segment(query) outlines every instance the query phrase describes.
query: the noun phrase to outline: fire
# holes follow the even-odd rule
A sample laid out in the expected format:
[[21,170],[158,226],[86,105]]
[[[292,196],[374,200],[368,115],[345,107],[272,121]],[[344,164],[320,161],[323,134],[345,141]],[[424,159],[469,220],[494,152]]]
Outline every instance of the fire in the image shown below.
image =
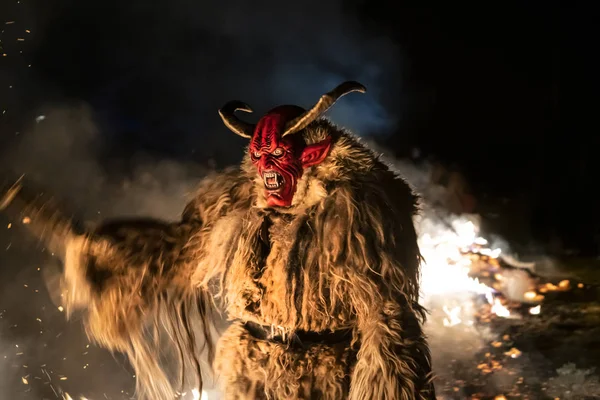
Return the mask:
[[[484,359],[475,358],[476,370],[468,373],[483,376],[502,372],[508,376],[517,373],[511,363],[511,359],[522,359],[524,354],[516,347],[519,342],[507,334],[500,336],[495,328],[502,330],[508,326],[521,325],[520,321],[496,323],[489,327],[482,327],[482,323],[497,322],[501,319],[522,319],[533,318],[541,313],[544,300],[570,290],[582,290],[586,285],[566,279],[551,283],[535,273],[535,264],[521,262],[503,254],[501,250],[493,247],[486,239],[480,236],[477,220],[473,217],[456,217],[447,222],[440,219],[424,217],[415,221],[419,236],[419,246],[424,259],[422,263],[421,302],[431,313],[428,323],[431,337],[437,337],[441,348],[440,364],[449,371],[441,381],[439,392],[453,394],[459,391],[465,381],[457,378],[452,369],[463,345],[469,346],[472,338],[479,352],[487,351]],[[488,393],[497,400],[513,398],[517,389],[513,388],[509,394]],[[457,343],[457,350],[446,344]],[[482,397],[478,394],[472,396],[473,399]],[[472,381],[480,382],[477,377]]]
[[[463,323],[469,323],[473,322],[462,316],[464,305],[464,294],[483,295],[491,307],[491,312],[497,316],[505,318],[511,317],[510,311],[496,296],[497,290],[481,282],[476,278],[470,276],[474,262],[479,258],[485,258],[492,263],[501,255],[501,250],[487,247],[488,241],[478,235],[478,228],[472,220],[465,218],[454,219],[447,227],[426,218],[416,222],[420,233],[419,244],[424,260],[422,264],[422,302],[429,307],[442,301],[442,308],[446,315],[443,321],[444,325],[449,327]],[[498,282],[503,279],[502,275],[498,273],[493,276]],[[462,305],[449,305],[454,300]]]
[[[441,318],[444,326],[451,327],[458,325],[470,325],[474,323],[472,316],[479,313],[473,309],[477,298],[485,299],[492,317],[507,318],[521,318],[521,314],[511,311],[511,304],[517,301],[521,304],[536,305],[529,308],[529,314],[536,315],[541,312],[541,305],[547,293],[565,291],[584,287],[582,283],[576,284],[566,279],[556,283],[534,283],[534,280],[523,282],[522,276],[513,277],[508,271],[502,269],[511,258],[513,264],[518,262],[510,257],[502,258],[501,249],[491,247],[486,239],[480,236],[476,217],[456,217],[450,222],[439,222],[435,219],[423,218],[415,221],[419,235],[419,246],[424,259],[422,266],[421,301],[428,308],[441,310],[445,313]],[[512,293],[503,293],[508,289],[512,289]],[[519,263],[527,266],[532,263]],[[489,321],[487,317],[479,320]]]
[[510,312],[501,302],[498,298],[496,298],[492,300],[488,297],[488,301],[493,301],[493,303],[491,311],[498,316],[506,318],[511,316]]

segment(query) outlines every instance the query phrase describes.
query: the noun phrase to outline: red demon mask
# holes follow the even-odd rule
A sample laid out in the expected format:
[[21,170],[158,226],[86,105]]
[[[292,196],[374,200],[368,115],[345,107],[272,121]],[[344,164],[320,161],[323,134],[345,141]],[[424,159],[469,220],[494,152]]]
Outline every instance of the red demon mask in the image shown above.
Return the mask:
[[218,111],[226,126],[235,133],[251,140],[249,147],[250,156],[264,185],[264,193],[267,203],[271,207],[290,207],[296,190],[298,180],[302,177],[304,169],[321,163],[328,155],[331,145],[331,137],[327,137],[323,141],[313,144],[307,145],[301,135],[297,134],[319,117],[341,97],[353,91],[366,92],[365,87],[357,82],[345,82],[323,96],[313,108],[307,111],[297,106],[280,106],[270,111],[260,119],[256,125],[249,124],[238,119],[233,113],[237,110],[252,112],[251,108],[246,104],[238,101],[230,101]]

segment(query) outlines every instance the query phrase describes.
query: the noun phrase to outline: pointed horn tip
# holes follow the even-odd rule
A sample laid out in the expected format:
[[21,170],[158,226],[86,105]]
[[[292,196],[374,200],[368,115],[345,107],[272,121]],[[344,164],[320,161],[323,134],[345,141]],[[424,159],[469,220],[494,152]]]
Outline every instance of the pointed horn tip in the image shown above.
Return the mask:
[[253,109],[248,105],[244,103],[242,103],[238,105],[238,107],[233,111],[242,111],[248,113],[253,113]]
[[242,111],[248,113],[253,113],[253,109],[247,104],[241,101],[234,100],[227,103],[222,107],[219,110],[219,114],[228,113],[232,113],[236,111]]
[[343,83],[339,86],[344,88],[349,92],[350,92],[354,91],[362,93],[366,93],[367,89],[364,85],[356,81],[347,81]]
[[254,126],[243,121],[234,114],[236,111],[240,110],[249,113],[253,112],[252,108],[246,103],[237,100],[233,100],[226,103],[223,107],[218,110],[219,115],[227,127],[236,134],[245,138],[251,138]]

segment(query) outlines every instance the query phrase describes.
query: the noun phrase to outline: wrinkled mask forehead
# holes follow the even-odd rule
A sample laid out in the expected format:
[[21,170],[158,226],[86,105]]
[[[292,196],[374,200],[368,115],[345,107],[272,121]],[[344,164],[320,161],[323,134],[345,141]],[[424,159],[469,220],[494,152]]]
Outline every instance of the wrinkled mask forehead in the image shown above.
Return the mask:
[[302,150],[303,142],[301,134],[290,135],[282,137],[283,132],[287,122],[296,117],[304,112],[302,108],[294,106],[281,106],[272,110],[260,119],[255,128],[249,147],[250,152],[265,152],[272,153],[278,148],[282,148],[297,155]]

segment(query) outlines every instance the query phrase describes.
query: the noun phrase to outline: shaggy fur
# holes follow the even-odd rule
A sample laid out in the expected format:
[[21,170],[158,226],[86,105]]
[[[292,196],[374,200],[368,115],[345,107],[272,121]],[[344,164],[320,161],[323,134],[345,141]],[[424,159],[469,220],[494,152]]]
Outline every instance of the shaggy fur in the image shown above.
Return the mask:
[[[216,370],[223,380],[227,399],[434,399],[429,350],[421,328],[426,314],[418,303],[420,255],[412,219],[417,209],[417,199],[410,187],[355,138],[321,118],[302,132],[308,145],[332,136],[333,148],[323,163],[305,170],[290,208],[268,209],[261,193],[263,183],[247,155],[240,169],[230,169],[206,178],[193,200],[187,205],[180,223],[168,224],[155,221],[129,221],[110,223],[91,233],[66,235],[65,285],[69,307],[87,307],[86,330],[92,339],[110,349],[127,352],[137,371],[140,392],[152,399],[171,399],[175,390],[153,353],[159,346],[151,329],[163,324],[181,350],[180,365],[195,365],[198,370],[196,340],[188,322],[192,310],[205,322],[203,336],[208,337],[212,294],[223,301],[230,319],[236,320],[217,344]],[[342,343],[297,343],[297,331],[323,332],[350,328],[352,336]],[[256,338],[244,327],[248,321],[274,328],[282,340]]]

